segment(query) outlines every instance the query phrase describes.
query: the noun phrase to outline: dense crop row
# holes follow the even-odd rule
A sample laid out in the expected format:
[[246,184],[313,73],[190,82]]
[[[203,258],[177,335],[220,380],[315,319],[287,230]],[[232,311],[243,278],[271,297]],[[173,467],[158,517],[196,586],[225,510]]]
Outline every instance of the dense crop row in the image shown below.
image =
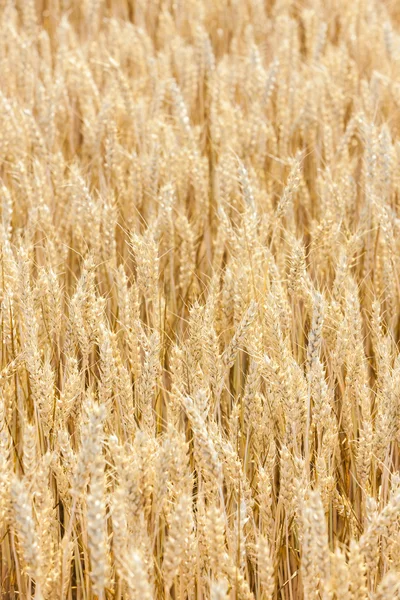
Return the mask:
[[375,0],[59,0],[1,0],[0,15],[0,598],[31,600],[391,600],[400,597],[400,352],[400,3]]

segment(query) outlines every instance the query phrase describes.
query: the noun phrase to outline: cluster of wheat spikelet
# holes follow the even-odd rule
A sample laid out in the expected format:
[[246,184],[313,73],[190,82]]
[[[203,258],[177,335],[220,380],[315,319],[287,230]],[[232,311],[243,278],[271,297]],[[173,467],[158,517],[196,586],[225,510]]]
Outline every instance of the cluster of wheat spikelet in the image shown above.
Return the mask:
[[0,360],[0,598],[31,600],[391,600],[400,597],[400,353],[400,4],[374,0],[0,0]]

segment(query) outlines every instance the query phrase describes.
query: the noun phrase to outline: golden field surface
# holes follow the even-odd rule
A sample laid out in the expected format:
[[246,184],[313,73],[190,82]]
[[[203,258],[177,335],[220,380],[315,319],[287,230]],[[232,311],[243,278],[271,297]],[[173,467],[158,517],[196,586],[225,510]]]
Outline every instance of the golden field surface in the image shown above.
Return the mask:
[[400,3],[395,1],[363,0],[0,0],[0,600],[392,600],[400,597]]

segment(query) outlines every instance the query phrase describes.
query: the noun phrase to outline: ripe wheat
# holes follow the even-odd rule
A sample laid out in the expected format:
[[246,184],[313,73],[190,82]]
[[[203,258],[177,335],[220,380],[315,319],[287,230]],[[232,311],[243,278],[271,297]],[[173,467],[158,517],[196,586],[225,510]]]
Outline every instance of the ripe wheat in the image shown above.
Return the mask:
[[0,599],[41,600],[392,600],[400,597],[400,3],[375,0],[0,0]]

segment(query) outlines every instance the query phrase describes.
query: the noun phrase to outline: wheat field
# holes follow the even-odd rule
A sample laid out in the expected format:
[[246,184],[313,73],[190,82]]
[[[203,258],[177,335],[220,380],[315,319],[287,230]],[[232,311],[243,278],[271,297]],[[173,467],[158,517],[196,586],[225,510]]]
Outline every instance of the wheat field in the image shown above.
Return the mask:
[[375,0],[0,0],[0,600],[395,600],[400,593],[400,2]]

